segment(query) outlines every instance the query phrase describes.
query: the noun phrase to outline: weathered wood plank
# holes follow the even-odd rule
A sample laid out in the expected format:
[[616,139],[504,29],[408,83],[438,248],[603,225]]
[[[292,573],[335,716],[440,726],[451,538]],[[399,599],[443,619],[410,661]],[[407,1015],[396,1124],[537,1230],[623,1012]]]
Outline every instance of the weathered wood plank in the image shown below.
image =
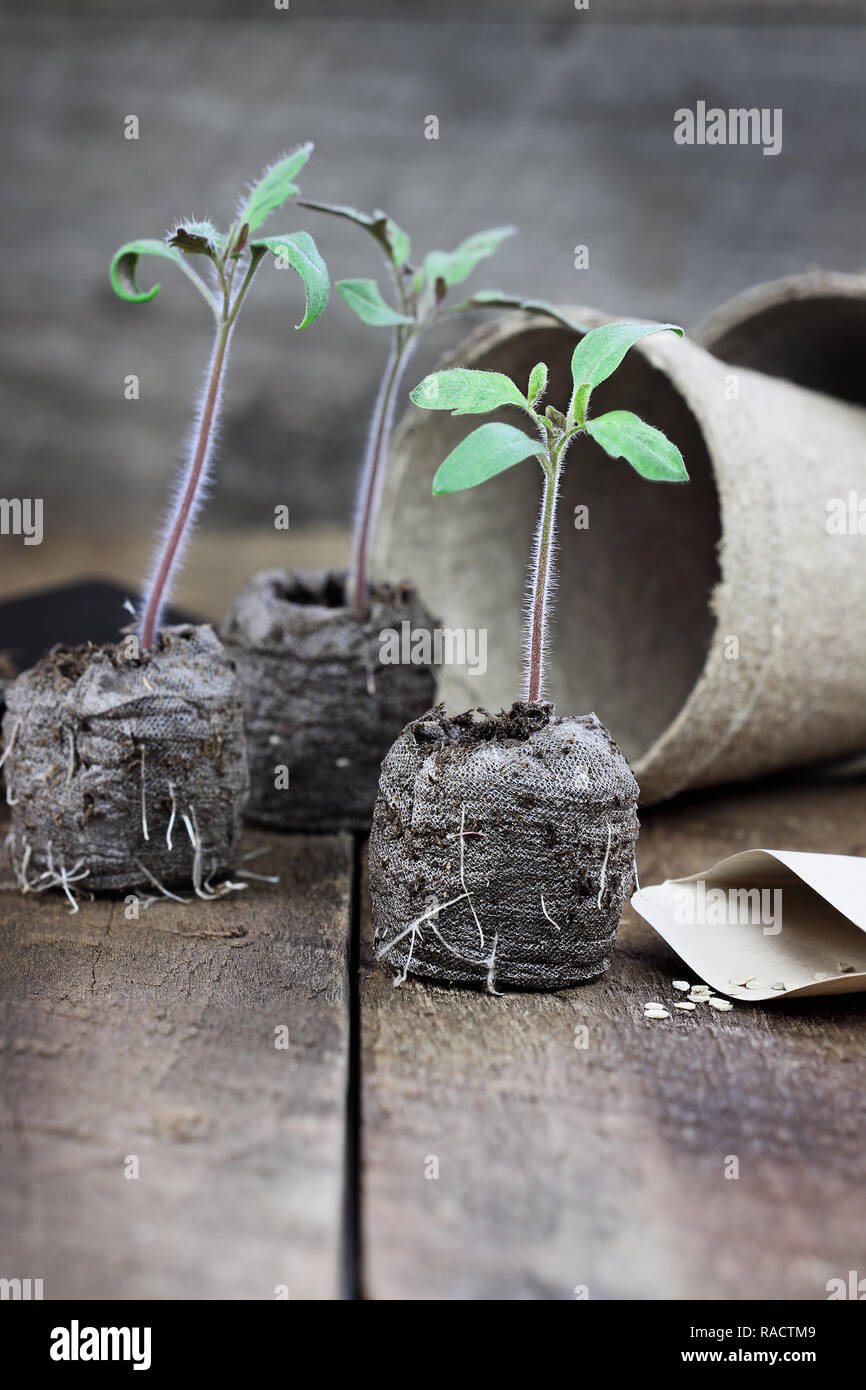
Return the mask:
[[[0,1085],[0,1275],[43,1278],[45,1298],[274,1298],[276,1285],[287,1285],[291,1297],[328,1298],[339,1295],[348,1040],[346,956],[350,906],[351,843],[347,837],[284,837],[254,831],[248,843],[268,847],[254,869],[281,875],[279,887],[256,883],[243,894],[212,904],[154,903],[138,922],[124,920],[123,903],[93,902],[72,917],[61,899],[0,894],[0,1003],[3,1081]],[[129,1155],[139,1158],[139,1179],[124,1177]],[[288,1028],[288,1049],[277,1049],[275,1029]]]
[[[570,1299],[585,1285],[591,1298],[826,1298],[826,1280],[866,1266],[866,1155],[863,1136],[864,995],[746,1007],[722,1015],[680,1016],[663,1025],[644,1021],[641,1005],[684,971],[673,952],[628,908],[608,978],[557,995],[491,997],[412,983],[393,989],[389,970],[371,964],[367,924],[362,983],[362,1164],[364,1277],[367,1296],[377,1299]],[[644,884],[694,871],[751,844],[866,855],[866,785],[786,785],[705,797],[645,814],[638,858]],[[725,1164],[731,1154],[739,1159],[739,1179],[725,1180]],[[587,1050],[574,1047],[577,1025],[588,1026]],[[438,1180],[424,1176],[438,1159]]]

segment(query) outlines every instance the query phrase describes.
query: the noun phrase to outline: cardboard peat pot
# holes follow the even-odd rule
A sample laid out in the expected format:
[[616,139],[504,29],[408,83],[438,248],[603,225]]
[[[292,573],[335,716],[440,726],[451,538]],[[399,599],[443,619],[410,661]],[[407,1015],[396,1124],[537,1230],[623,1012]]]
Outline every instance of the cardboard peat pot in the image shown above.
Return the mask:
[[246,814],[251,821],[288,830],[369,830],[382,758],[404,725],[431,705],[435,688],[429,665],[406,663],[382,664],[380,634],[386,630],[401,633],[404,622],[414,631],[431,629],[432,622],[407,585],[375,587],[363,620],[346,603],[346,572],[273,570],[257,574],[235,600],[223,624],[222,637],[235,662],[244,700],[251,788]]
[[17,883],[27,893],[56,887],[70,892],[146,890],[192,885],[202,898],[220,894],[213,881],[237,863],[242,809],[248,786],[241,701],[232,666],[211,628],[184,625],[163,630],[157,647],[131,660],[126,642],[98,647],[56,648],[7,688],[3,733],[8,752],[4,772],[12,818],[9,845]]
[[[571,448],[559,504],[558,583],[546,694],[559,710],[596,710],[634,768],[644,803],[658,802],[681,791],[833,758],[866,747],[866,574],[862,535],[836,533],[828,524],[831,507],[864,485],[866,409],[745,368],[732,369],[689,340],[662,333],[633,348],[615,376],[592,393],[593,415],[614,408],[633,409],[681,447],[692,481],[681,487],[651,485],[584,436]],[[523,684],[522,622],[526,572],[541,493],[538,469],[520,464],[480,488],[434,500],[430,483],[439,464],[467,431],[467,420],[411,407],[395,435],[373,558],[379,573],[412,571],[421,601],[447,626],[487,629],[487,672],[470,677],[448,666],[440,670],[439,695],[449,710],[507,705]],[[570,361],[577,335],[557,326],[517,314],[475,334],[442,364],[497,370],[524,382],[541,359],[552,368],[547,400],[562,408],[571,394]],[[566,312],[593,327],[611,317],[581,307]]]
[[479,985],[497,993],[505,988],[546,990],[575,985],[606,971],[622,909],[634,880],[637,786],[626,762],[597,717],[557,718],[549,704],[515,704],[497,717],[477,709],[450,719],[441,705],[407,727],[384,759],[369,848],[369,876],[377,956],[398,968],[398,981],[409,973],[447,983]]
[[852,274],[815,270],[754,286],[711,312],[694,331],[694,340],[722,360],[735,366],[744,366],[859,405],[866,405],[866,378],[862,366],[866,349],[866,273]]

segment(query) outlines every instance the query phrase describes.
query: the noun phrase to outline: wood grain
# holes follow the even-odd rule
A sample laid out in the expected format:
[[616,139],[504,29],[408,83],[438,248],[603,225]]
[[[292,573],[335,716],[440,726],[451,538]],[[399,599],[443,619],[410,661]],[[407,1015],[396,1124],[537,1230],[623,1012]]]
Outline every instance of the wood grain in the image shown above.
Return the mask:
[[[173,1298],[272,1299],[279,1284],[294,1298],[330,1298],[339,1295],[348,1040],[346,961],[352,845],[347,837],[287,838],[255,832],[248,843],[268,849],[251,867],[280,877],[279,887],[256,883],[240,895],[212,904],[155,902],[137,922],[125,920],[123,902],[97,901],[70,916],[63,899],[0,893],[0,1167],[0,1275],[43,1278],[45,1298]],[[139,1179],[124,1177],[129,1155],[139,1158]],[[275,1029],[287,1026],[289,1047],[277,1050]]]
[[[367,1296],[376,1299],[570,1299],[584,1286],[590,1298],[826,1299],[826,1280],[866,1266],[866,1152],[863,1147],[864,996],[737,1007],[728,1014],[681,1015],[661,1025],[643,1020],[643,1001],[671,995],[670,980],[685,973],[673,952],[628,908],[610,974],[596,983],[553,995],[492,997],[411,982],[393,989],[390,971],[370,961],[369,921],[365,926],[361,993],[363,1274]],[[786,783],[684,801],[645,815],[637,857],[643,884],[694,871],[749,845],[866,855],[866,786]],[[740,1162],[737,1180],[723,1176],[731,1155]],[[579,1025],[588,1028],[588,1048],[574,1046]],[[424,1177],[436,1158],[439,1179]]]

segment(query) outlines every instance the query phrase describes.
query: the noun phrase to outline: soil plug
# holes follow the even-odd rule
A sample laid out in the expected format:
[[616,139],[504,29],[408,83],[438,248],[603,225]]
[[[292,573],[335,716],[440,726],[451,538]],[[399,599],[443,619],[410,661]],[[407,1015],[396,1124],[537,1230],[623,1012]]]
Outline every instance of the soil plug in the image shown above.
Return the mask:
[[148,303],[161,289],[140,290],[135,278],[139,258],[150,254],[174,263],[196,286],[214,315],[214,342],[185,465],[156,553],[135,629],[115,644],[55,650],[9,685],[3,728],[7,754],[4,772],[12,818],[9,846],[18,883],[24,893],[61,889],[76,911],[76,891],[138,889],[173,896],[172,888],[189,884],[200,898],[210,899],[242,886],[223,879],[235,863],[248,780],[242,702],[233,663],[210,627],[162,627],[163,612],[207,488],[233,330],[259,264],[268,253],[281,258],[301,275],[307,301],[300,328],[315,320],[328,302],[327,270],[308,232],[259,236],[263,221],[299,190],[294,180],[313,148],[306,144],[270,167],[241,200],[235,219],[225,235],[206,220],[177,223],[165,241],[141,239],[120,247],[111,264],[111,282],[119,297],[130,303]]
[[688,480],[682,456],[672,441],[628,411],[616,410],[590,418],[591,391],[615,372],[631,346],[646,336],[675,326],[619,323],[585,334],[572,356],[573,392],[566,412],[538,407],[547,383],[547,366],[534,366],[525,393],[505,374],[457,368],[431,374],[410,395],[417,406],[476,415],[511,405],[530,417],[533,435],[503,422],[480,425],[449,454],[433,478],[434,496],[446,495],[473,487],[529,458],[541,465],[543,492],[527,602],[525,698],[495,717],[478,709],[449,719],[442,705],[407,726],[384,759],[370,842],[370,880],[377,955],[399,968],[398,980],[411,973],[438,980],[496,987],[551,989],[590,979],[606,971],[622,908],[633,884],[638,787],[625,759],[596,715],[558,717],[544,697],[545,659],[553,595],[556,501],[567,449],[581,434],[591,435],[612,458],[623,457],[646,480],[676,482]]
[[[507,225],[472,235],[452,252],[431,251],[417,268],[411,261],[410,237],[385,212],[303,201],[300,205],[351,221],[372,235],[383,254],[395,295],[389,304],[375,279],[338,280],[335,286],[350,309],[367,325],[390,332],[390,351],[372,413],[357,499],[350,571],[266,571],[254,577],[229,610],[221,633],[235,658],[245,700],[251,785],[246,815],[254,821],[287,829],[368,829],[382,758],[402,725],[432,704],[435,683],[423,643],[412,644],[416,634],[431,634],[427,644],[432,649],[433,620],[420,603],[410,582],[370,582],[370,552],[389,452],[394,413],[404,373],[420,335],[437,322],[473,309],[518,307],[578,328],[547,303],[512,298],[497,291],[482,291],[451,305],[447,297],[517,229]],[[382,634],[410,632],[411,661],[383,659]]]

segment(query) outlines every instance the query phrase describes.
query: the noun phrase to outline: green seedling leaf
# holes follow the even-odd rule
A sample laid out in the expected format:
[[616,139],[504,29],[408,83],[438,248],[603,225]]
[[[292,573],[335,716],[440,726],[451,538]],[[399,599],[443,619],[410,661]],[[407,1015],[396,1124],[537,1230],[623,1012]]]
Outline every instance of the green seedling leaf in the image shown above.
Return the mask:
[[606,325],[593,329],[585,335],[574,351],[572,358],[572,373],[575,391],[584,383],[594,388],[610,376],[619,366],[630,348],[639,341],[649,335],[668,330],[683,336],[683,330],[674,324],[642,324],[625,322]]
[[543,456],[543,447],[520,430],[503,423],[487,423],[476,429],[449,454],[437,471],[433,483],[433,496],[444,495],[476,486],[527,458]]
[[565,416],[556,408],[549,404],[545,409],[545,417],[555,426],[562,431],[567,428],[567,421]]
[[385,223],[385,234],[391,259],[395,267],[399,269],[407,262],[410,254],[411,246],[409,235],[388,216]]
[[249,224],[244,222],[240,227],[235,235],[230,249],[229,254],[233,259],[238,259],[246,247],[248,242],[249,234]]
[[517,227],[507,226],[485,230],[469,237],[450,253],[431,251],[424,260],[424,269],[427,281],[432,286],[440,277],[448,288],[461,282],[469,276],[481,260],[494,254],[503,240],[515,233]]
[[202,254],[213,258],[221,248],[223,240],[217,232],[215,227],[210,222],[189,222],[177,226],[168,244],[188,254]]
[[378,209],[371,215],[347,205],[335,205],[309,200],[302,200],[300,205],[311,209],[347,219],[366,228],[383,248],[396,268],[400,268],[408,259],[410,252],[410,237],[387,214]]
[[483,290],[477,292],[465,300],[452,306],[449,312],[454,313],[476,308],[512,308],[549,317],[563,326],[579,334],[585,334],[589,331],[587,325],[576,322],[560,312],[557,308],[548,302],[511,296],[495,290]]
[[296,270],[304,285],[306,303],[304,318],[295,328],[300,329],[317,319],[327,304],[329,292],[329,278],[327,268],[311,235],[303,231],[290,234],[257,239],[251,243],[251,251],[255,252],[259,248],[270,251],[275,255],[278,264],[284,262]]
[[186,264],[183,254],[178,248],[158,239],[141,239],[125,244],[116,252],[111,264],[110,275],[112,286],[120,298],[129,303],[140,303],[149,302],[160,292],[161,283],[146,291],[139,289],[136,278],[137,264],[140,257],[144,255],[156,256],[173,262],[209,297],[207,289]]
[[272,212],[280,208],[289,197],[300,192],[293,180],[307,162],[313,149],[313,143],[307,142],[268,167],[258,181],[250,187],[249,193],[239,206],[237,216],[239,222],[248,223],[250,231],[255,231]]
[[426,409],[449,410],[455,415],[489,412],[507,404],[517,405],[526,410],[528,403],[510,378],[501,373],[459,368],[429,374],[409,395],[415,404]]
[[583,383],[574,391],[572,407],[572,416],[575,424],[581,429],[585,426],[587,409],[592,387],[589,383]]
[[414,321],[410,317],[397,312],[389,306],[382,296],[377,284],[373,279],[339,280],[335,286],[347,304],[362,321],[373,326],[392,326],[402,324],[410,324]]
[[533,369],[530,375],[527,393],[527,400],[533,408],[546,389],[548,374],[546,365],[541,361]]
[[605,414],[586,423],[587,432],[614,458],[623,457],[643,477],[652,481],[681,482],[688,481],[688,476],[680,450],[660,431],[643,421],[631,411],[616,410]]
[[350,220],[369,229],[380,219],[381,215],[374,216],[347,205],[335,205],[307,199],[303,199],[298,201],[300,206]]

